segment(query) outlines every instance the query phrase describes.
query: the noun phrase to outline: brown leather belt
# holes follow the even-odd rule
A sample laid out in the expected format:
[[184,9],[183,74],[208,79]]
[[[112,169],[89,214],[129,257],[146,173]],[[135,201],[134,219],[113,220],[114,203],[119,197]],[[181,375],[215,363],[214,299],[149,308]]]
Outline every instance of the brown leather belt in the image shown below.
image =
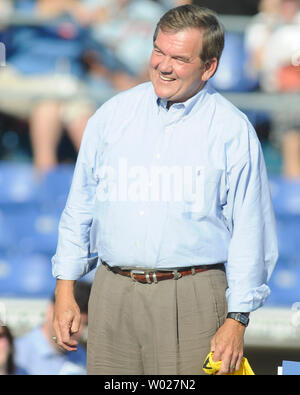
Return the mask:
[[109,266],[106,262],[102,262],[109,270],[116,274],[132,278],[132,280],[143,283],[147,284],[151,284],[152,282],[156,283],[159,281],[170,279],[178,279],[184,276],[189,275],[194,275],[194,274],[214,269],[217,269],[225,271],[225,267],[223,263],[214,264],[180,268],[174,269],[170,269],[170,271],[165,270],[163,271],[150,269],[140,270],[124,270],[119,267],[115,266]]

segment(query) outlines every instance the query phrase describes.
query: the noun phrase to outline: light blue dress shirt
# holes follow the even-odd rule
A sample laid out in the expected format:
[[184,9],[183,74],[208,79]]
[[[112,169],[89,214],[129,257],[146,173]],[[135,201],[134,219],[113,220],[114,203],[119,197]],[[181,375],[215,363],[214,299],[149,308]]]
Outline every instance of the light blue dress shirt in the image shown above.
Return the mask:
[[54,276],[59,279],[76,280],[103,261],[112,266],[152,268],[171,268],[225,262],[228,283],[227,298],[229,311],[242,312],[253,311],[262,305],[271,291],[267,285],[277,259],[277,242],[274,217],[265,165],[260,144],[255,131],[245,115],[218,93],[207,86],[186,102],[174,104],[167,110],[165,102],[156,96],[152,84],[148,82],[117,95],[104,104],[89,120],[83,138],[68,199],[60,221],[57,251],[52,260]]

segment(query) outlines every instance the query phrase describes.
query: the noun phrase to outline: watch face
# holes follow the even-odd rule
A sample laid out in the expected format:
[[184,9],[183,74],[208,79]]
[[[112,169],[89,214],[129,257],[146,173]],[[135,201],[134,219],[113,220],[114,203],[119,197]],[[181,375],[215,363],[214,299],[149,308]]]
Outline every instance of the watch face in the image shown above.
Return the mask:
[[240,322],[244,323],[246,325],[248,322],[248,317],[244,316],[245,315],[240,314],[238,318],[239,318]]

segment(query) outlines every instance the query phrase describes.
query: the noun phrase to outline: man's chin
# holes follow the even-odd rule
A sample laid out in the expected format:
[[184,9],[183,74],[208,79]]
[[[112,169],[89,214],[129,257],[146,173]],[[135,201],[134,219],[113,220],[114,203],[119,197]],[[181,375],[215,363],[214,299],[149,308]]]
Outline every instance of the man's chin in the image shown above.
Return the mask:
[[173,97],[174,96],[160,89],[155,89],[155,92],[158,97],[163,100],[170,101],[172,100]]

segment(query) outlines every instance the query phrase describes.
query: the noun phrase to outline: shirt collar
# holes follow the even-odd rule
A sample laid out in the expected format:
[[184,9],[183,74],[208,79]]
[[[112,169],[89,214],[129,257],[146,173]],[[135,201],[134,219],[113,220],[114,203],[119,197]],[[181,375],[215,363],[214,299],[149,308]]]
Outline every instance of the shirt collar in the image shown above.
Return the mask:
[[[179,109],[183,109],[184,111],[184,115],[188,114],[192,111],[196,104],[200,104],[203,102],[207,95],[206,96],[208,89],[207,84],[205,84],[203,88],[193,96],[184,102],[180,103],[175,103],[171,106],[177,107]],[[167,108],[167,100],[163,99],[159,97],[155,94],[156,99],[156,103],[159,109],[161,107],[166,110]]]

